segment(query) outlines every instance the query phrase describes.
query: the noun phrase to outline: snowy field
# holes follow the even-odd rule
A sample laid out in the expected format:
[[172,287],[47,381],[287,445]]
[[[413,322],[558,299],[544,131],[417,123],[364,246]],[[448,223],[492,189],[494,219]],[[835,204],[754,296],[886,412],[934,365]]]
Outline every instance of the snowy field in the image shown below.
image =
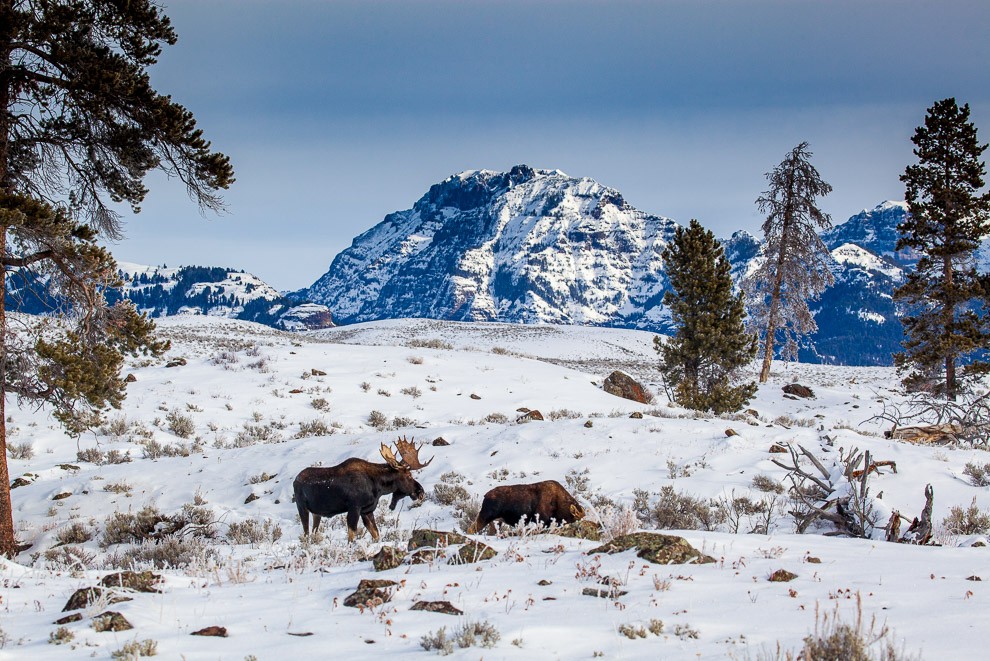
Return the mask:
[[[128,399],[99,432],[69,439],[44,412],[9,406],[10,475],[24,483],[12,491],[18,540],[31,546],[13,562],[0,561],[1,659],[123,658],[143,643],[166,659],[432,658],[422,639],[453,638],[467,623],[480,623],[474,646],[453,646],[454,657],[478,659],[774,659],[799,651],[805,638],[834,620],[881,632],[908,658],[947,659],[980,658],[990,646],[987,612],[990,551],[983,538],[938,527],[935,546],[920,547],[883,542],[883,526],[895,508],[910,518],[921,514],[926,483],[934,486],[934,521],[941,524],[954,509],[990,509],[989,488],[974,486],[963,468],[990,464],[990,453],[966,447],[925,447],[884,439],[878,413],[901,396],[893,369],[775,364],[775,372],[751,403],[752,414],[708,419],[669,405],[657,381],[651,333],[605,329],[444,323],[421,320],[378,322],[296,336],[237,321],[203,317],[162,319],[158,327],[174,343],[166,360],[185,359],[184,365],[131,363]],[[494,559],[450,565],[456,546],[429,561],[376,572],[369,558],[385,546],[405,547],[413,529],[460,531],[483,494],[493,486],[547,479],[566,484],[609,535],[655,528],[661,489],[704,502],[745,498],[761,507],[699,529],[674,531],[716,562],[658,566],[634,553],[589,554],[600,542],[522,530],[471,536],[496,550]],[[307,465],[330,466],[352,456],[380,462],[378,447],[402,436],[426,443],[421,453],[434,461],[417,476],[428,494],[426,501],[379,509],[380,544],[365,535],[349,546],[342,516],[325,522],[320,536],[304,541],[292,496],[292,478]],[[786,498],[769,487],[786,484],[786,471],[772,463],[771,445],[803,445],[827,466],[854,447],[897,465],[868,479],[877,528],[872,540],[831,537],[827,525],[797,535]],[[162,576],[159,592],[131,592],[130,600],[111,604],[111,592],[80,610],[81,620],[55,625],[71,595],[124,567],[153,570]],[[617,367],[646,381],[657,398],[646,406],[605,393],[600,384]],[[389,579],[391,601],[361,609],[343,605],[362,579]],[[119,611],[134,628],[99,632],[98,614]],[[410,609],[416,602],[443,600],[464,613],[460,616]],[[140,545],[127,536],[141,516],[159,531]],[[814,399],[788,399],[780,388],[795,381],[814,389]],[[541,411],[546,420],[516,423],[522,407]],[[190,635],[210,626],[226,628],[226,638]],[[797,576],[786,583],[768,580],[781,568]]]

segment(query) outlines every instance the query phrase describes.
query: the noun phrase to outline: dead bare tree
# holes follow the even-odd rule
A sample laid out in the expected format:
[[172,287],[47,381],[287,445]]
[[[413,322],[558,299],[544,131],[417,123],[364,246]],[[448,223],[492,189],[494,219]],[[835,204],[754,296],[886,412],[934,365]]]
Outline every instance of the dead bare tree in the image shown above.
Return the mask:
[[885,529],[885,537],[887,541],[920,545],[925,545],[931,542],[933,531],[932,517],[934,492],[932,485],[928,484],[925,489],[926,503],[920,516],[911,520],[908,529],[901,536],[900,531],[901,521],[910,521],[896,510],[893,511]]
[[891,423],[891,427],[884,436],[918,444],[964,444],[985,448],[990,447],[990,391],[981,393],[959,393],[954,401],[930,392],[914,392],[906,402],[896,403],[885,400],[883,411],[870,419]]
[[852,448],[847,452],[840,448],[830,470],[810,451],[801,445],[787,446],[790,457],[789,465],[773,458],[772,462],[788,471],[787,476],[791,483],[790,494],[795,507],[790,513],[797,523],[797,532],[803,533],[816,521],[827,521],[835,527],[835,531],[825,534],[864,538],[870,538],[878,520],[869,491],[868,481],[871,473],[879,473],[880,466],[890,466],[896,473],[896,465],[892,462],[873,462],[870,452]]

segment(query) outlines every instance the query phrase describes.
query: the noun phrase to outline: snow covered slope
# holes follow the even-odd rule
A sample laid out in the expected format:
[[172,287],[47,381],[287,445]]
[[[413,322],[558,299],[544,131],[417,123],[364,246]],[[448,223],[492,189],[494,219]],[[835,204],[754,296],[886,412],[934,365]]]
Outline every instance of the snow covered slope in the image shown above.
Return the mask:
[[[129,644],[151,640],[162,659],[326,658],[435,658],[420,645],[443,629],[450,638],[470,621],[484,623],[500,636],[492,648],[453,646],[458,658],[758,659],[799,650],[805,637],[821,630],[826,614],[843,623],[886,626],[893,646],[926,659],[980,658],[990,644],[990,632],[981,619],[990,591],[990,561],[986,535],[959,534],[940,524],[936,546],[916,547],[884,542],[882,526],[894,509],[910,517],[921,513],[926,483],[934,486],[934,520],[941,524],[955,509],[987,514],[990,491],[969,481],[965,466],[990,464],[990,454],[982,449],[916,446],[883,438],[876,413],[903,400],[891,369],[778,364],[745,415],[714,419],[669,406],[655,381],[652,333],[617,329],[393,320],[299,334],[220,317],[179,316],[160,319],[160,329],[173,343],[168,359],[185,358],[185,366],[132,361],[128,399],[102,428],[77,439],[67,437],[45,413],[8,403],[15,528],[20,542],[32,545],[12,561],[0,560],[0,659],[108,658]],[[617,554],[589,553],[599,543],[535,532],[471,536],[499,553],[492,560],[450,565],[456,545],[437,558],[376,573],[370,559],[384,546],[405,548],[413,528],[461,530],[464,509],[492,487],[546,479],[565,483],[612,534],[632,529],[655,532],[661,491],[700,500],[703,508],[745,497],[756,503],[775,503],[766,522],[756,515],[673,531],[716,560],[713,564],[654,565],[631,551]],[[382,543],[363,537],[350,546],[340,515],[326,521],[320,538],[301,540],[291,481],[306,465],[333,465],[350,456],[376,460],[380,443],[413,437],[433,463],[417,476],[430,496],[421,504],[378,509]],[[773,443],[802,445],[827,466],[854,446],[898,465],[869,478],[871,503],[879,525],[868,540],[829,537],[829,525],[796,535],[791,503],[772,489],[788,484],[769,449]],[[70,595],[127,566],[162,575],[161,592],[126,592],[130,600],[112,603],[108,594],[86,608],[63,612]],[[636,363],[658,400],[645,406],[605,394],[599,386],[612,367]],[[390,601],[358,610],[343,604],[363,578],[395,581]],[[146,533],[186,521],[179,533],[139,543],[124,533],[138,520],[148,523]],[[97,632],[96,616],[110,609],[124,615],[134,629]],[[796,380],[814,389],[814,399],[788,400],[780,387]],[[419,601],[448,601],[462,616],[411,609]],[[517,423],[520,407],[540,409],[544,422]],[[189,635],[210,625],[226,628],[227,638]],[[789,583],[768,580],[780,568],[797,575]],[[76,613],[78,621],[54,623]]]

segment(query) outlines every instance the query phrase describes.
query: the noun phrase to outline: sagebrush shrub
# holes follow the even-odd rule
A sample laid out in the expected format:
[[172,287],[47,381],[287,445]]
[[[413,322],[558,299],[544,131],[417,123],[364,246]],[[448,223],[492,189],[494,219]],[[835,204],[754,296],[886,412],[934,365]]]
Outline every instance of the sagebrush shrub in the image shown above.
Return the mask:
[[968,462],[963,469],[963,474],[967,476],[972,484],[979,487],[986,486],[990,486],[990,463],[986,463],[981,466],[972,462]]
[[943,520],[942,525],[946,532],[956,535],[978,535],[990,533],[990,516],[986,511],[978,508],[975,496],[968,508],[964,509],[959,506],[951,506],[949,515]]

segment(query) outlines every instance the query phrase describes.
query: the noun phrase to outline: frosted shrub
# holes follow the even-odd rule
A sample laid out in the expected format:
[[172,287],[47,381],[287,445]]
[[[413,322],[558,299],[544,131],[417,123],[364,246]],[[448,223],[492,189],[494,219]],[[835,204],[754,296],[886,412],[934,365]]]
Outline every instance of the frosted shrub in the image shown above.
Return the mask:
[[986,486],[990,486],[990,463],[986,463],[981,466],[972,462],[968,462],[965,466],[962,472],[969,478],[971,483],[975,486],[981,487]]
[[328,436],[333,434],[335,430],[320,419],[315,419],[308,422],[302,422],[295,437],[300,438],[315,436]]
[[949,515],[943,520],[942,526],[947,533],[955,535],[980,535],[990,533],[990,515],[985,511],[978,508],[975,496],[969,507],[965,509],[959,506],[951,506]]
[[7,443],[7,453],[10,458],[16,460],[26,460],[34,457],[34,452],[33,445],[29,440],[22,443]]
[[195,424],[192,418],[175,410],[171,410],[166,415],[166,420],[168,424],[168,428],[172,433],[181,438],[189,438],[195,434]]
[[226,534],[227,540],[236,545],[245,544],[257,545],[263,543],[274,543],[282,537],[283,532],[281,526],[270,518],[263,521],[249,520],[230,524]]

